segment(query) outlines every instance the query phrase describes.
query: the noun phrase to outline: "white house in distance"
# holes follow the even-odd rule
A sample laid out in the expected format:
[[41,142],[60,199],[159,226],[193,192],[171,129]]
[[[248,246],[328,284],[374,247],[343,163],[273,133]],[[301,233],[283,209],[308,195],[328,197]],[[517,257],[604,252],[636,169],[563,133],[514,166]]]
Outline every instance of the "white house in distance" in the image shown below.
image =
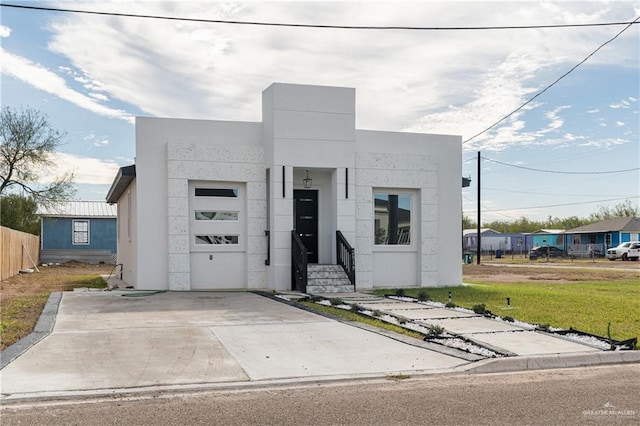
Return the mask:
[[262,122],[243,122],[137,117],[136,122],[136,165],[121,168],[108,194],[106,202],[118,204],[118,257],[124,281],[140,290],[162,289],[175,291],[241,289],[302,290],[331,291],[319,277],[348,277],[358,290],[381,287],[461,285],[461,136],[359,130],[355,128],[355,89],[349,88],[274,83],[262,93]]

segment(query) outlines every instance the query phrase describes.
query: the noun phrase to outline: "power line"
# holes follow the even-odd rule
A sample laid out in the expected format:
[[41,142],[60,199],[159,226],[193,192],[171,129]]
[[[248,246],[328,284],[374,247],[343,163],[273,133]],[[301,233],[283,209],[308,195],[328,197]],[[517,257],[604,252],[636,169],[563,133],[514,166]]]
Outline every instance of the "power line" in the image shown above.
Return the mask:
[[[576,197],[583,197],[606,196],[626,197],[624,195],[620,194],[604,194],[600,195],[594,194],[569,194],[565,193],[561,194],[553,194],[546,192],[524,191],[509,190],[501,188],[483,187],[484,190],[491,190],[499,192],[513,193],[522,194],[537,195],[552,196],[565,197],[569,196]],[[627,197],[633,197],[631,196],[626,196]]]
[[494,210],[484,209],[487,211],[496,212],[500,212],[514,210],[535,209],[555,207],[561,207],[568,206],[589,204],[607,202],[625,200],[637,198],[640,198],[640,196],[633,196],[635,197],[614,198],[610,199],[596,200],[581,202],[558,204],[538,206],[520,207],[508,209],[504,209]]
[[479,26],[457,27],[433,27],[411,26],[374,26],[342,25],[316,24],[282,23],[271,22],[253,21],[219,20],[211,19],[178,17],[162,15],[135,14],[125,13],[92,11],[75,9],[8,4],[2,3],[0,6],[14,8],[54,12],[77,13],[107,16],[168,20],[207,23],[241,25],[281,27],[306,28],[333,29],[358,30],[404,30],[427,31],[453,31],[476,30],[508,30],[531,29],[573,28],[582,27],[592,27],[630,25],[636,24],[637,21],[625,22],[586,23],[582,24],[554,24],[511,26]]
[[612,174],[616,173],[620,173],[640,170],[640,167],[636,168],[618,170],[608,171],[596,171],[584,172],[562,171],[547,170],[534,168],[529,167],[510,164],[487,158],[488,157],[482,157],[484,160],[505,166],[517,168],[526,170],[539,172],[561,174],[584,175]]
[[612,38],[604,42],[582,60],[538,93],[511,112],[482,131],[462,142],[463,145],[467,143],[490,130],[522,109],[527,105],[544,93],[584,63],[605,46],[613,41],[634,24],[638,23],[640,16],[639,16],[627,25]]

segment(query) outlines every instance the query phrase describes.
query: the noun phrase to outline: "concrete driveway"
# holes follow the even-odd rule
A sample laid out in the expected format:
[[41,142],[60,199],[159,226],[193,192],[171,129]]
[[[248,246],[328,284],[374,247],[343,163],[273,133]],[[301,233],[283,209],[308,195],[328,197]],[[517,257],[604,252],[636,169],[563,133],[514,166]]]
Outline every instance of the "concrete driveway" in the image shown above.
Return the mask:
[[468,363],[461,359],[413,346],[358,328],[319,316],[255,294],[207,292],[140,294],[118,291],[102,292],[68,292],[63,294],[53,332],[0,371],[3,399],[79,393],[89,391],[103,393],[110,389],[125,389],[287,379],[334,377],[347,377],[401,373],[415,373],[451,369]]

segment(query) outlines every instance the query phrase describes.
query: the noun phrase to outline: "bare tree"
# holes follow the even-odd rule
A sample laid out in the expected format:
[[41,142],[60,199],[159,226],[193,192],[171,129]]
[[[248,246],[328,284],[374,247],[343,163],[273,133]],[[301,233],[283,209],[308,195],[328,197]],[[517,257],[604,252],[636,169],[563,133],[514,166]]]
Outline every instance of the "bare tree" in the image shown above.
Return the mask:
[[9,107],[4,107],[0,115],[0,195],[10,188],[20,188],[38,202],[44,204],[54,203],[71,197],[75,192],[75,188],[73,184],[74,174],[70,173],[55,177],[53,181],[44,184],[39,181],[41,176],[55,166],[55,152],[65,135],[52,128],[46,116],[34,109],[14,110]]
[[604,205],[599,205],[597,211],[591,214],[589,218],[598,221],[600,221],[618,217],[636,217],[640,215],[640,210],[639,206],[634,204],[631,200],[626,200],[623,202],[619,203],[612,207]]

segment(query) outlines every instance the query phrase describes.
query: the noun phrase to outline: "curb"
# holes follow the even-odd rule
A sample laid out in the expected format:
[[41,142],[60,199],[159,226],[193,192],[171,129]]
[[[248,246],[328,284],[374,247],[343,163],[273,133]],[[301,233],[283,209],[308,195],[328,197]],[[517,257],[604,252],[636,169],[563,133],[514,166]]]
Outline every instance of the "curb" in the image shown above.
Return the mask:
[[479,361],[471,365],[460,367],[456,370],[467,373],[476,374],[511,372],[529,370],[554,369],[582,367],[611,364],[634,363],[640,363],[640,351],[637,350],[633,351],[616,351],[610,352],[563,354],[511,357],[491,359]]
[[[85,390],[44,392],[29,394],[4,395],[0,398],[2,409],[23,405],[30,406],[37,403],[44,404],[76,403],[81,400],[86,401],[112,401],[116,399],[136,400],[163,397],[179,394],[192,394],[216,392],[259,391],[268,389],[328,386],[339,384],[370,383],[393,380],[393,374],[369,374],[287,378],[255,381],[190,383],[167,385],[160,384],[142,387],[120,388],[108,388]],[[631,364],[640,363],[640,351],[620,351],[616,352],[591,353],[490,359],[477,362],[472,365],[465,365],[449,369],[415,372],[409,373],[412,379],[418,380],[428,378],[441,377],[446,381],[446,377],[475,374],[492,374],[545,369],[555,369],[594,366],[612,364]]]
[[55,322],[58,309],[62,296],[62,292],[52,292],[49,297],[32,332],[4,350],[0,354],[0,370],[5,367],[33,346],[49,335],[53,329]]

